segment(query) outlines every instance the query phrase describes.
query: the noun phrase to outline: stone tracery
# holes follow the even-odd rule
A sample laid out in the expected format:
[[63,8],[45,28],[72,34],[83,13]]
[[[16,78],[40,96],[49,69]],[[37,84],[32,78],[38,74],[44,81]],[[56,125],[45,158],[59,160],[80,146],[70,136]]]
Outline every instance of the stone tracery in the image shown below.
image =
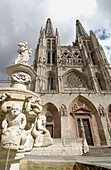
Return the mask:
[[71,51],[68,50],[62,53],[62,65],[83,65],[83,61],[81,56],[80,51],[75,51],[69,50]]
[[72,72],[73,73],[68,74],[66,78],[66,82],[70,87],[74,87],[79,88],[77,87],[81,88],[79,87],[84,87],[85,83],[82,78],[78,75]]

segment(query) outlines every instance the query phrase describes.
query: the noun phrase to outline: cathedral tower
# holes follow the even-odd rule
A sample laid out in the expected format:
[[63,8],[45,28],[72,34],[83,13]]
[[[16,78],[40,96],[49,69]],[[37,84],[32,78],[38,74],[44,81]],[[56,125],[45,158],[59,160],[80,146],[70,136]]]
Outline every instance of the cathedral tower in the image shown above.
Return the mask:
[[38,92],[44,92],[57,91],[58,87],[58,76],[57,71],[58,73],[57,66],[57,58],[60,52],[60,45],[58,32],[57,28],[55,34],[54,33],[52,23],[50,19],[48,17],[46,24],[45,29],[41,28],[37,48],[35,53],[34,68],[37,72],[38,76],[35,85],[35,91]]

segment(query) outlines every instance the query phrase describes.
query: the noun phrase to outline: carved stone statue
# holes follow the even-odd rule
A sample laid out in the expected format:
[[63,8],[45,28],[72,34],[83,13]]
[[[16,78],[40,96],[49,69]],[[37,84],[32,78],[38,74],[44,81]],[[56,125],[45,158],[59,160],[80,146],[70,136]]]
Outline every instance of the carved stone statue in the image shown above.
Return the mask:
[[19,53],[19,54],[16,60],[15,59],[15,64],[23,64],[27,65],[28,63],[29,58],[32,54],[32,49],[28,49],[27,44],[28,44],[26,41],[22,43],[21,42],[17,45],[20,47],[17,52]]
[[6,115],[6,116],[2,123],[2,130],[3,128],[2,133],[1,140],[2,146],[3,148],[8,149],[10,146],[10,149],[17,150],[22,150],[26,149],[27,150],[32,148],[33,144],[33,139],[30,134],[30,130],[28,131],[24,130],[25,127],[27,122],[26,120],[26,116],[21,112],[23,107],[18,104],[13,104],[10,110],[10,113]]
[[29,96],[25,98],[25,111],[27,114],[31,114],[29,113],[33,112],[38,115],[42,110],[41,100],[39,97],[38,100],[33,101],[32,98],[32,96]]
[[67,116],[67,109],[65,105],[63,103],[59,109],[60,113],[60,116]]
[[99,115],[104,117],[106,114],[103,106],[100,104],[98,108],[99,114]]
[[38,115],[38,116],[35,121],[35,124],[32,131],[32,134],[35,139],[34,146],[36,147],[47,146],[52,144],[53,140],[50,136],[50,134],[48,130],[47,130],[45,126],[46,124],[46,119],[45,115]]

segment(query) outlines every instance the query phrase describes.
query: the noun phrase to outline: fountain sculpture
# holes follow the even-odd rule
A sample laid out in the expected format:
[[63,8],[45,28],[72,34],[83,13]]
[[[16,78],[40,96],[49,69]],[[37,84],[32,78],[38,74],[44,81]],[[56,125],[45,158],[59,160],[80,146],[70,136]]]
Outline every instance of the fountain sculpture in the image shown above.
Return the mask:
[[27,48],[27,42],[23,42],[25,43],[19,43],[18,46],[19,46],[18,53],[19,53],[14,65],[8,66],[6,69],[7,74],[11,77],[11,87],[9,88],[1,88],[0,91],[0,114],[1,128],[0,126],[1,132],[1,148],[5,149],[9,149],[9,147],[12,151],[16,151],[16,153],[22,152],[23,153],[27,151],[29,151],[34,147],[48,146],[48,145],[52,144],[52,138],[51,138],[49,133],[45,126],[46,121],[45,116],[46,115],[42,115],[42,109],[41,100],[39,96],[33,92],[29,90],[28,90],[30,83],[37,77],[36,73],[32,68],[32,67],[28,65],[28,61],[32,53],[32,50]]

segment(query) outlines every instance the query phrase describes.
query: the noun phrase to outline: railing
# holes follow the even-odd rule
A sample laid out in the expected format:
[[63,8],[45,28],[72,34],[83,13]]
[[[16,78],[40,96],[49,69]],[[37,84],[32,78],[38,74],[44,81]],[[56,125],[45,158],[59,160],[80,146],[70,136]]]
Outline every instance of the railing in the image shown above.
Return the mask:
[[67,139],[61,138],[53,138],[53,144],[57,145],[61,146],[59,145],[68,146],[75,146],[77,143],[78,147],[79,145],[82,146],[82,138],[65,138]]
[[73,58],[69,58],[67,59],[63,59],[62,62],[62,66],[68,66],[79,65],[83,65],[83,61],[82,58],[77,58],[71,59]]

